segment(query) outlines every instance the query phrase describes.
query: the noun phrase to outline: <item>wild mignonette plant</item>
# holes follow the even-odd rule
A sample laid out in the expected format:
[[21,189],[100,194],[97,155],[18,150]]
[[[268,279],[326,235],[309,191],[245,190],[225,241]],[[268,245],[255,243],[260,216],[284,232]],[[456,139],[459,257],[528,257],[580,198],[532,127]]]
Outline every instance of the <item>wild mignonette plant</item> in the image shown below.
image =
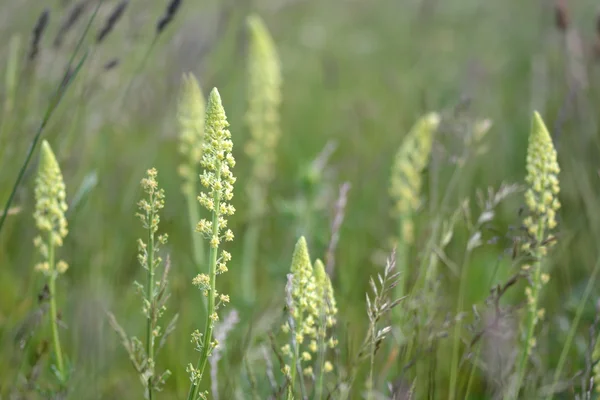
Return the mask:
[[393,214],[398,222],[396,253],[396,266],[403,271],[397,286],[397,296],[404,296],[407,262],[407,253],[414,240],[413,216],[420,206],[422,179],[421,175],[428,163],[432,145],[433,135],[439,124],[440,118],[437,113],[430,113],[419,120],[406,137],[396,155],[392,171],[390,185],[390,194],[394,203]]
[[292,257],[291,272],[288,276],[288,282],[286,286],[286,300],[288,312],[288,320],[282,327],[282,331],[290,336],[290,341],[281,348],[282,354],[289,360],[283,368],[283,372],[289,382],[287,398],[291,399],[295,398],[296,377],[302,398],[306,398],[308,390],[305,380],[315,381],[314,390],[315,398],[322,399],[324,384],[324,375],[333,370],[333,364],[326,359],[327,349],[336,347],[337,341],[331,331],[336,323],[337,309],[332,286],[323,264],[320,260],[316,260],[314,271],[311,263],[305,238],[301,237],[297,243]]
[[188,208],[188,216],[190,223],[194,261],[199,270],[206,262],[204,244],[199,235],[195,234],[196,225],[199,220],[198,202],[196,198],[198,182],[198,171],[200,164],[203,150],[205,102],[201,89],[196,79],[191,73],[183,76],[182,88],[177,115],[179,126],[180,136],[179,151],[183,159],[182,163],[179,167],[179,173],[183,180],[182,189]]
[[261,222],[267,208],[266,200],[269,184],[273,178],[277,145],[280,136],[279,117],[279,109],[281,101],[281,80],[280,63],[274,42],[263,22],[257,15],[248,17],[248,25],[250,32],[249,63],[248,108],[246,119],[251,135],[251,139],[244,150],[253,162],[252,172],[246,187],[248,198],[248,225],[244,237],[244,247],[242,273],[242,287],[244,300],[251,304],[256,298],[255,268],[258,243],[260,238]]
[[317,258],[314,267],[314,272],[316,287],[317,309],[318,313],[317,334],[316,340],[311,340],[310,345],[310,351],[317,354],[316,377],[315,399],[321,399],[323,395],[324,385],[324,375],[333,371],[333,365],[326,357],[328,348],[333,348],[338,344],[332,332],[335,327],[337,320],[337,308],[332,285],[331,280],[327,274],[323,262]]
[[52,343],[55,361],[53,368],[61,386],[67,382],[68,374],[63,356],[58,329],[56,281],[60,275],[65,273],[68,268],[68,264],[61,260],[56,262],[56,250],[63,245],[63,239],[67,236],[68,230],[65,214],[67,210],[66,195],[66,190],[60,167],[48,142],[44,140],[41,147],[40,163],[35,186],[35,192],[36,206],[34,214],[35,222],[40,234],[34,240],[34,244],[41,254],[42,261],[35,266],[36,270],[42,272],[47,278],[48,295],[50,300],[50,323],[52,335]]
[[229,296],[216,290],[216,276],[227,272],[227,264],[231,259],[231,254],[224,250],[220,250],[221,243],[232,241],[234,236],[231,230],[227,229],[227,217],[233,215],[235,211],[234,207],[229,203],[233,197],[233,186],[236,180],[231,171],[235,164],[232,152],[233,145],[228,127],[228,123],[218,90],[214,88],[211,92],[208,101],[204,126],[205,134],[202,153],[201,164],[204,170],[200,177],[200,182],[206,190],[197,197],[200,204],[212,214],[211,222],[203,218],[197,223],[196,231],[203,235],[209,244],[208,273],[200,273],[194,278],[192,283],[199,288],[208,300],[204,334],[196,330],[192,335],[192,341],[195,345],[196,350],[201,353],[196,367],[189,363],[187,370],[190,375],[191,384],[188,395],[188,400],[194,400],[199,397],[206,398],[207,392],[199,393],[199,386],[203,377],[208,360],[218,343],[213,336],[214,327],[219,318],[218,310],[230,301]]
[[115,317],[109,313],[109,321],[119,336],[139,377],[144,388],[145,399],[153,399],[155,390],[159,392],[171,373],[168,369],[159,374],[156,370],[156,356],[165,343],[167,338],[174,330],[178,316],[177,313],[163,332],[158,322],[166,310],[166,303],[170,295],[167,288],[170,264],[167,260],[161,279],[156,279],[157,271],[163,260],[159,255],[160,246],[167,244],[167,234],[157,235],[160,219],[159,211],[164,208],[165,200],[164,190],[159,188],[156,169],[152,168],[147,171],[147,176],[141,182],[141,186],[147,197],[138,202],[139,213],[135,214],[140,218],[143,226],[147,231],[147,240],[138,239],[138,260],[140,264],[147,273],[147,278],[145,285],[135,282],[134,284],[143,299],[142,310],[147,322],[144,342],[136,337],[129,338],[122,327],[118,324]]
[[544,310],[538,306],[541,290],[548,281],[550,277],[544,266],[544,259],[547,255],[548,249],[555,242],[551,232],[557,227],[556,214],[560,207],[558,196],[560,190],[558,176],[560,170],[557,159],[557,154],[548,131],[540,115],[536,112],[533,117],[532,130],[530,134],[529,141],[526,166],[527,170],[526,181],[528,188],[525,194],[525,201],[529,215],[522,221],[530,240],[523,245],[523,250],[529,252],[533,261],[531,265],[525,265],[521,268],[528,274],[530,283],[525,290],[527,300],[524,342],[517,368],[517,381],[511,396],[516,396],[523,383],[529,358],[536,345],[535,332],[536,325],[544,316]]

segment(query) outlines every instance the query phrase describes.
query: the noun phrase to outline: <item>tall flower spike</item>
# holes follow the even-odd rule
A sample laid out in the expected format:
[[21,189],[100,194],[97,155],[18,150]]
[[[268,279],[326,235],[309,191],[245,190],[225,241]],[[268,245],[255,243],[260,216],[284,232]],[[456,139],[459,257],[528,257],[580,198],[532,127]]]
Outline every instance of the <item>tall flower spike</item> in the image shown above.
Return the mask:
[[531,215],[524,220],[524,224],[528,231],[539,243],[543,241],[551,230],[556,227],[556,213],[560,207],[558,196],[560,190],[558,176],[560,170],[557,160],[557,154],[547,129],[540,115],[536,111],[534,114],[532,130],[529,139],[529,144],[527,154],[527,172],[526,181],[528,185],[528,189],[525,194],[525,201]]
[[291,271],[293,278],[293,288],[292,295],[295,305],[294,310],[291,310],[293,317],[297,320],[296,324],[300,325],[304,335],[310,334],[313,330],[312,324],[307,324],[307,321],[303,320],[303,313],[308,312],[313,315],[317,315],[316,292],[316,286],[306,241],[304,237],[301,237],[296,244],[292,259]]
[[65,185],[59,165],[51,148],[47,141],[44,140],[41,147],[41,152],[39,168],[35,188],[36,207],[34,217],[37,227],[41,233],[49,236],[52,243],[42,243],[45,241],[35,240],[45,258],[47,255],[47,245],[60,247],[68,232],[67,222],[65,216],[67,209]]
[[183,157],[183,162],[179,167],[179,173],[183,179],[182,190],[187,202],[189,225],[191,231],[191,239],[195,264],[198,269],[206,262],[205,253],[205,245],[200,236],[194,233],[199,217],[199,212],[197,200],[198,169],[202,158],[204,133],[205,103],[201,89],[195,77],[191,74],[183,75],[181,93],[178,108],[177,116],[180,134],[179,151]]
[[[272,178],[276,152],[275,148],[278,142],[280,134],[279,123],[279,108],[281,101],[281,85],[282,81],[280,67],[280,63],[274,43],[266,27],[260,17],[254,15],[247,18],[251,36],[249,55],[249,83],[248,96],[249,106],[246,119],[250,129],[252,139],[246,148],[246,152],[254,160],[253,177],[259,184],[266,185]],[[248,185],[248,190],[252,193],[254,182]]]
[[407,135],[396,155],[392,171],[390,186],[390,194],[394,203],[394,215],[399,218],[406,217],[402,222],[401,230],[403,242],[413,243],[413,225],[410,216],[419,208],[422,182],[421,174],[428,162],[431,150],[433,134],[439,124],[440,119],[438,114],[430,113],[419,120]]
[[528,188],[525,194],[525,201],[530,214],[523,220],[531,240],[523,246],[532,253],[534,261],[533,266],[524,266],[523,269],[530,275],[529,284],[525,289],[527,303],[526,330],[517,373],[518,380],[513,390],[518,391],[524,379],[529,358],[536,345],[535,331],[538,321],[544,317],[544,310],[538,307],[540,295],[543,285],[547,283],[550,277],[543,269],[542,261],[547,252],[547,247],[553,242],[548,240],[550,231],[556,227],[556,213],[561,206],[558,199],[559,187],[558,175],[560,171],[555,150],[549,133],[540,115],[535,111],[533,118],[527,153],[526,167],[527,171],[526,180]]
[[203,219],[198,222],[196,229],[208,240],[210,247],[208,274],[204,273],[198,275],[193,281],[208,299],[207,304],[207,315],[204,334],[196,332],[192,335],[192,340],[201,354],[196,367],[190,364],[187,369],[190,375],[191,383],[188,400],[195,400],[199,395],[199,385],[204,373],[208,358],[218,343],[213,337],[214,324],[219,320],[218,309],[230,301],[229,296],[216,291],[216,276],[227,271],[227,262],[231,260],[231,255],[225,251],[219,252],[219,247],[222,241],[232,241],[234,237],[232,231],[227,229],[227,217],[233,215],[235,211],[234,207],[229,203],[233,196],[233,186],[236,180],[231,171],[235,164],[232,152],[233,145],[228,127],[228,123],[218,90],[214,88],[211,92],[208,101],[204,126],[205,132],[201,162],[204,171],[200,176],[200,182],[206,190],[200,193],[198,200],[212,215],[212,221]]
[[241,290],[244,300],[251,305],[256,299],[255,280],[257,275],[255,271],[259,243],[261,235],[261,219],[264,215],[267,207],[267,200],[268,186],[274,176],[276,156],[276,147],[280,137],[279,112],[281,101],[281,79],[280,63],[274,43],[263,21],[258,16],[254,15],[247,18],[250,35],[248,70],[248,107],[246,118],[251,137],[245,149],[253,164],[251,174],[246,187],[248,198],[248,207],[247,214],[250,222],[244,235],[242,267]]
[[62,246],[63,240],[68,233],[65,213],[67,209],[65,184],[57,161],[48,142],[44,140],[42,144],[39,168],[35,188],[36,207],[34,214],[36,225],[40,232],[39,236],[34,239],[34,244],[40,251],[43,261],[36,266],[36,270],[42,271],[48,278],[47,284],[50,301],[50,311],[49,315],[51,328],[54,353],[56,361],[56,373],[62,385],[67,379],[58,332],[56,282],[58,275],[64,273],[68,267],[64,261],[56,262],[55,248]]
[[316,260],[314,267],[314,273],[317,292],[316,299],[318,308],[324,312],[326,319],[326,327],[332,327],[336,322],[337,308],[332,285],[331,281],[325,270],[325,268],[321,260]]
[[182,88],[178,108],[177,116],[180,133],[179,151],[184,158],[184,162],[179,166],[179,172],[182,177],[184,182],[182,187],[184,194],[195,194],[197,177],[197,168],[199,167],[202,154],[202,147],[204,132],[205,101],[200,87],[194,75],[190,74],[185,74],[182,80]]
[[[309,362],[311,357],[308,352],[301,352],[301,348],[307,337],[316,337],[317,330],[315,325],[318,319],[314,317],[318,315],[317,289],[305,237],[301,237],[296,244],[292,258],[291,272],[288,276],[288,285],[286,289],[288,296],[289,322],[281,328],[286,332],[291,332],[291,347],[285,346],[284,354],[291,356],[292,360],[284,372],[289,376],[290,382],[287,399],[290,400],[294,398],[295,379],[301,367],[302,362]],[[304,381],[300,377],[300,385],[304,394]],[[302,371],[306,374],[307,370]]]

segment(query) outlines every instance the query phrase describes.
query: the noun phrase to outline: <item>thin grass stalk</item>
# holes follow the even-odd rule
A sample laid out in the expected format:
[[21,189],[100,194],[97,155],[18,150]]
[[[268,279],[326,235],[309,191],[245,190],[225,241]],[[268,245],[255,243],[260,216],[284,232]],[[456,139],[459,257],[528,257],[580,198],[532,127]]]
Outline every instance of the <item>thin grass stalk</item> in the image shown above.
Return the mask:
[[376,330],[376,326],[373,322],[370,327],[370,353],[369,357],[370,359],[368,380],[367,383],[367,400],[373,400],[373,388],[374,384],[373,375],[375,359],[376,346],[375,341]]
[[71,67],[77,54],[81,48],[85,38],[96,16],[101,3],[100,1],[90,19],[77,45],[70,58],[64,73],[63,79],[51,99],[40,124],[31,143],[25,160],[20,170],[4,208],[4,212],[0,217],[0,234],[6,218],[15,196],[18,188],[24,176],[40,138],[51,117],[62,99],[66,91],[78,74],[87,58],[87,53],[86,51],[72,71]]
[[554,395],[555,388],[561,376],[572,342],[574,338],[587,301],[595,285],[598,273],[600,270],[600,258],[596,263],[592,273],[585,288],[583,296],[578,306],[575,317],[573,321],[561,353],[553,378],[553,382],[549,394],[546,398],[546,400],[552,400]]
[[473,360],[473,364],[470,372],[467,384],[465,391],[464,399],[469,399],[470,394],[473,384],[475,376],[476,366],[475,362],[477,361],[481,349],[481,345],[478,345],[477,350],[475,354],[475,356]]
[[407,275],[408,269],[408,256],[409,246],[406,242],[403,232],[403,228],[407,222],[412,223],[412,215],[403,215],[398,217],[398,240],[396,244],[396,264],[402,272],[399,277],[398,284],[396,288],[396,296],[399,298],[405,296]]
[[[454,400],[457,394],[456,391],[457,387],[459,363],[459,354],[461,327],[462,329],[461,318],[455,321],[452,349],[452,354],[450,370],[450,374],[449,391],[448,395],[450,400]],[[461,274],[459,286],[459,293],[457,305],[457,316],[461,313],[463,308],[466,289],[467,285],[466,284],[468,276],[471,251],[467,250],[461,269]]]

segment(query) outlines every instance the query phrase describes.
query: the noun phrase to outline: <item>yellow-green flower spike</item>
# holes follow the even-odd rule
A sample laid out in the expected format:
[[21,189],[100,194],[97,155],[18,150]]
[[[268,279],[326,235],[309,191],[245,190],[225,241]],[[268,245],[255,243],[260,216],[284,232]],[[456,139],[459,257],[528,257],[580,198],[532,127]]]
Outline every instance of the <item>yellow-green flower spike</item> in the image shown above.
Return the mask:
[[550,231],[556,227],[556,213],[561,206],[558,199],[559,189],[558,175],[560,171],[557,159],[557,154],[550,135],[540,115],[535,111],[533,119],[527,152],[526,167],[527,171],[526,180],[528,188],[525,194],[525,200],[529,213],[523,222],[531,239],[525,244],[535,260],[532,266],[523,266],[522,269],[530,275],[529,284],[525,289],[525,293],[527,302],[526,331],[517,372],[518,381],[514,388],[520,388],[526,374],[526,369],[530,355],[536,344],[535,329],[538,323],[544,316],[544,310],[539,308],[540,293],[544,285],[549,281],[550,277],[543,269],[543,259],[547,252],[548,240]]
[[39,250],[44,259],[34,268],[44,273],[48,278],[47,284],[50,300],[50,311],[49,315],[52,334],[52,341],[56,363],[55,368],[62,385],[67,379],[58,330],[57,319],[58,312],[56,298],[56,278],[67,270],[68,266],[64,261],[56,262],[55,249],[61,246],[68,232],[65,214],[67,210],[65,185],[59,165],[53,152],[48,142],[44,140],[41,146],[41,152],[37,178],[36,179],[35,192],[36,206],[34,214],[36,225],[40,232],[39,236],[34,239],[34,244]]
[[205,169],[200,176],[200,183],[206,189],[197,197],[200,204],[209,211],[212,216],[211,220],[201,219],[196,226],[196,231],[201,233],[208,241],[210,246],[208,265],[208,273],[201,273],[193,279],[193,284],[199,287],[202,292],[207,298],[207,316],[204,334],[195,333],[191,336],[197,350],[202,352],[195,368],[191,363],[187,368],[192,383],[188,395],[188,400],[196,400],[199,395],[199,385],[204,373],[207,362],[213,350],[218,344],[217,340],[213,337],[213,331],[215,324],[219,319],[218,310],[230,301],[229,296],[216,290],[216,276],[228,271],[227,264],[231,259],[231,254],[219,248],[223,241],[232,241],[234,236],[231,230],[227,228],[227,217],[233,215],[235,211],[234,207],[229,203],[233,197],[233,186],[236,180],[232,172],[235,162],[232,153],[233,144],[231,138],[231,134],[228,129],[229,125],[218,90],[214,88],[211,92],[207,104],[204,128],[204,140],[202,148],[201,166]]
[[324,310],[326,321],[326,327],[332,327],[336,322],[337,308],[331,281],[325,270],[324,264],[319,259],[315,261],[314,268],[314,274],[316,283],[317,293],[316,299],[320,309]]
[[247,21],[250,32],[249,65],[248,112],[246,116],[252,139],[246,147],[247,154],[252,158],[254,163],[252,177],[252,181],[247,188],[252,194],[253,186],[257,184],[264,186],[272,179],[276,153],[275,148],[280,137],[279,118],[279,107],[281,103],[281,85],[282,81],[280,63],[274,43],[266,27],[260,17],[255,15],[248,17]]
[[203,192],[197,197],[201,205],[214,215],[213,221],[201,220],[197,226],[197,231],[202,233],[207,237],[212,248],[217,248],[222,240],[229,241],[233,240],[233,233],[229,230],[224,231],[227,225],[227,216],[231,216],[235,211],[234,207],[229,203],[233,196],[233,185],[236,179],[233,175],[231,169],[236,164],[232,154],[233,144],[231,140],[231,135],[228,129],[228,123],[218,90],[214,88],[210,94],[206,113],[205,126],[205,138],[201,163],[204,170],[200,177],[201,184],[206,188],[208,192]]
[[180,134],[179,152],[183,155],[184,161],[179,168],[179,172],[183,179],[183,190],[184,194],[195,194],[195,188],[197,180],[197,170],[199,166],[202,155],[202,147],[204,132],[205,101],[199,84],[196,78],[191,74],[185,74],[182,80],[182,87],[178,106],[177,117]]
[[525,194],[525,201],[531,215],[525,219],[524,224],[530,234],[540,242],[545,239],[550,230],[556,228],[556,213],[560,207],[558,196],[560,190],[558,176],[560,170],[557,159],[557,154],[547,129],[540,115],[535,111],[529,142],[527,154],[527,172],[526,181],[528,185],[528,189]]
[[[396,155],[392,171],[390,186],[390,194],[394,203],[394,215],[400,218],[410,216],[419,208],[422,183],[422,173],[428,162],[432,146],[433,134],[439,125],[440,117],[435,113],[430,113],[419,120],[407,135]],[[412,243],[412,221],[409,217],[405,219],[401,228],[403,239],[406,243]]]
[[66,236],[68,232],[67,222],[65,216],[67,210],[66,195],[66,190],[61,171],[59,165],[51,148],[47,141],[43,140],[41,148],[41,153],[38,174],[36,181],[35,190],[36,206],[34,217],[37,227],[43,235],[50,235],[52,243],[44,243],[46,236],[44,236],[44,240],[37,240],[35,241],[44,256],[47,251],[46,245],[55,246],[62,246],[63,240]]
[[297,323],[301,327],[301,332],[305,335],[310,335],[314,329],[314,318],[310,320],[303,319],[303,313],[307,312],[311,315],[318,315],[316,300],[316,286],[306,241],[304,237],[301,237],[296,244],[292,259],[291,272],[293,276],[293,285],[292,296],[295,303],[295,307],[291,312]]

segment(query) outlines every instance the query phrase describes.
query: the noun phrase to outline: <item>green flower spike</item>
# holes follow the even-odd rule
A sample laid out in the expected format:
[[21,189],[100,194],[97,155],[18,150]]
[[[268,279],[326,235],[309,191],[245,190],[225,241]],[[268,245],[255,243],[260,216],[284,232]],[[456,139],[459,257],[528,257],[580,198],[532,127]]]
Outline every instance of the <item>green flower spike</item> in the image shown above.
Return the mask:
[[314,267],[314,273],[316,284],[316,296],[317,306],[319,310],[317,339],[314,342],[314,347],[310,350],[318,353],[318,377],[316,387],[316,398],[318,399],[322,397],[323,390],[324,374],[333,370],[333,366],[330,361],[326,361],[326,356],[327,343],[331,347],[335,346],[337,342],[333,336],[327,337],[327,328],[333,328],[336,323],[337,309],[332,285],[329,277],[321,260],[316,260]]
[[547,249],[552,243],[550,236],[551,232],[556,226],[556,213],[560,207],[560,203],[558,199],[559,189],[558,175],[560,171],[557,159],[557,154],[548,131],[540,115],[535,111],[533,118],[532,128],[529,138],[526,166],[527,172],[526,180],[528,188],[525,194],[525,202],[529,211],[529,216],[525,218],[524,223],[531,240],[525,244],[524,249],[530,252],[535,261],[532,266],[527,265],[523,267],[524,272],[530,274],[530,285],[526,287],[525,292],[527,300],[527,314],[523,347],[517,373],[517,381],[511,393],[515,397],[524,379],[528,360],[532,351],[536,344],[535,333],[535,328],[538,322],[544,315],[544,310],[538,307],[539,298],[542,287],[549,281],[550,277],[548,273],[543,271],[543,259],[547,253]]
[[[289,324],[284,326],[283,330],[287,331],[288,327],[292,327],[291,332],[291,340],[292,346],[291,353],[292,361],[289,366],[285,368],[286,375],[288,375],[290,380],[290,386],[288,392],[288,400],[293,399],[293,393],[297,373],[301,366],[302,361],[310,361],[310,357],[306,356],[304,353],[300,354],[301,347],[307,337],[315,337],[317,333],[315,316],[319,315],[317,303],[317,288],[305,237],[301,237],[296,244],[292,258],[291,271],[291,304],[288,303],[291,320]],[[303,394],[305,391],[302,377],[299,382]],[[306,369],[302,371],[306,374]]]
[[227,272],[227,262],[231,260],[231,254],[225,251],[218,252],[222,241],[232,241],[234,236],[231,230],[227,229],[227,217],[233,215],[235,211],[234,207],[229,203],[233,196],[233,186],[236,180],[231,171],[235,164],[232,152],[233,145],[228,127],[228,123],[218,90],[214,87],[209,97],[204,128],[205,132],[201,162],[204,171],[200,177],[200,182],[206,190],[198,196],[199,203],[213,215],[211,221],[204,219],[200,220],[196,227],[196,231],[202,234],[209,243],[210,248],[208,268],[208,274],[202,273],[193,279],[193,284],[197,286],[208,299],[207,304],[207,316],[204,335],[197,331],[192,334],[192,341],[201,355],[196,367],[190,364],[187,369],[190,374],[191,385],[187,400],[194,400],[199,396],[205,396],[198,393],[200,383],[209,357],[218,343],[213,337],[214,324],[219,320],[217,310],[229,302],[229,296],[216,291],[216,279],[217,275]]
[[68,266],[64,261],[55,262],[55,251],[57,247],[61,247],[68,232],[65,214],[67,209],[65,184],[57,161],[48,142],[44,140],[41,147],[41,153],[37,179],[36,178],[35,193],[36,205],[34,215],[36,225],[40,232],[39,236],[34,239],[34,243],[41,253],[43,261],[36,266],[36,270],[43,272],[48,278],[48,286],[50,302],[50,320],[54,352],[56,363],[56,370],[60,383],[64,384],[66,380],[66,374],[58,331],[56,296],[56,278],[67,270]]
[[179,173],[183,180],[182,191],[185,196],[188,209],[188,215],[192,241],[194,262],[199,270],[206,262],[204,243],[199,235],[194,234],[196,225],[200,218],[196,197],[197,193],[198,171],[202,159],[204,132],[205,102],[201,89],[195,77],[191,73],[183,76],[182,88],[177,114],[180,136],[179,151],[184,159],[179,168]]
[[408,251],[409,247],[414,241],[413,215],[419,209],[422,184],[422,173],[428,163],[433,141],[433,135],[439,124],[441,118],[435,113],[431,113],[420,118],[405,138],[395,157],[392,169],[389,193],[394,203],[392,215],[397,219],[397,228],[396,264],[401,272],[397,288],[397,298],[404,296]]
[[280,63],[274,43],[263,21],[257,15],[248,17],[247,22],[250,33],[248,76],[248,107],[246,118],[251,138],[245,148],[246,153],[252,161],[252,170],[246,188],[248,199],[248,209],[247,213],[249,222],[247,229],[244,235],[242,267],[242,293],[244,300],[251,305],[255,299],[257,252],[260,238],[261,220],[267,209],[267,201],[268,187],[274,176],[276,156],[276,148],[280,137],[279,112],[281,101],[281,79]]

